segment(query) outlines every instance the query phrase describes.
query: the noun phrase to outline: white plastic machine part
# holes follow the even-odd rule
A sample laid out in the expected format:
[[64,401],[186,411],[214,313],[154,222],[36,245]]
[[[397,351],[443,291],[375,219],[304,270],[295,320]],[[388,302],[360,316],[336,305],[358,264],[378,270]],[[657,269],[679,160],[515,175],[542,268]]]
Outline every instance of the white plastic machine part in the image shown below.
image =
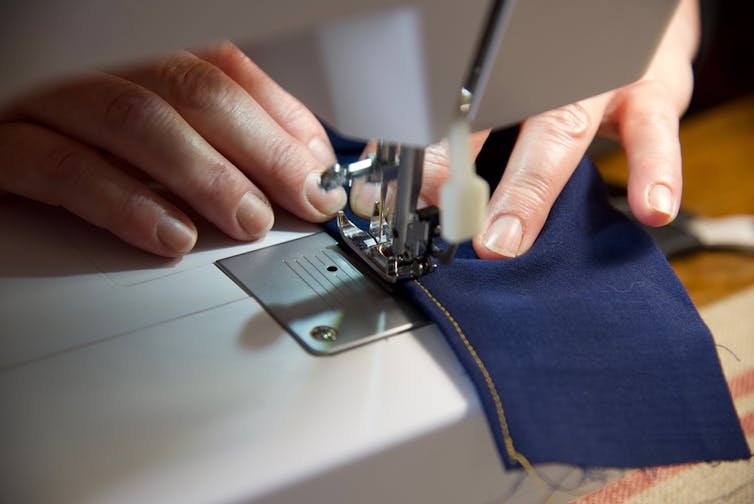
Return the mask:
[[507,0],[502,4],[503,15],[495,36],[499,41],[491,58],[492,64],[483,67],[473,97],[470,113],[473,131],[515,123],[536,113],[542,112],[626,85],[640,78],[644,73],[672,15],[677,7],[679,0],[571,0],[564,2],[545,0]]
[[450,162],[450,175],[441,188],[440,197],[440,206],[443,210],[440,215],[441,232],[443,239],[451,243],[459,243],[470,239],[475,235],[481,232],[489,198],[489,188],[487,183],[475,173],[470,144],[470,126],[466,118],[458,118],[452,123],[448,136],[448,146]]

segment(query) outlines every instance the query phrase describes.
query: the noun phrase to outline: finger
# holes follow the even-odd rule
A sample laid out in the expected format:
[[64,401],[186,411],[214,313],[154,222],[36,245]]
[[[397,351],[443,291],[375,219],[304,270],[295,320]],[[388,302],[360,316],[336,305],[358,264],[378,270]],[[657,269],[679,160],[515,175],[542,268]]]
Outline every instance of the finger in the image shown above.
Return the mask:
[[15,122],[0,125],[0,188],[48,204],[61,206],[96,226],[107,229],[131,245],[159,255],[171,257],[179,256],[191,250],[196,242],[197,234],[195,226],[183,213],[144,185],[121,172],[94,150],[76,141],[36,125]]
[[[420,198],[431,205],[438,205],[440,189],[447,178],[449,174],[449,159],[447,143],[443,142],[430,145],[425,149],[424,158],[424,166]],[[483,130],[472,134],[470,139],[471,143],[472,155],[474,158],[478,155],[491,131],[489,130]]]
[[519,136],[501,180],[490,200],[485,230],[481,235],[474,238],[474,249],[481,258],[499,258],[514,257],[528,251],[539,234],[554,202],[581,159],[597,131],[607,102],[607,94],[596,97],[546,112],[528,119],[522,124]]
[[[216,66],[187,52],[181,52],[170,57],[160,64],[131,71],[123,76],[157,93],[181,114],[197,132],[256,183],[270,199],[299,216],[308,220],[321,221],[329,218],[345,204],[345,191],[340,188],[325,193],[318,186],[319,175],[326,168],[301,141],[291,135],[272,118],[261,104],[257,102],[237,83]],[[322,128],[309,113],[311,129]],[[264,87],[273,81],[268,79],[258,87]],[[331,165],[334,160],[333,155],[328,160]]]
[[358,216],[365,218],[372,216],[376,207],[379,203],[381,198],[381,185],[383,184],[368,181],[364,178],[360,178],[353,181],[349,196],[349,204],[352,211]]
[[628,173],[628,199],[633,214],[640,222],[652,226],[660,226],[668,223],[674,219],[679,210],[682,190],[682,165],[679,135],[679,119],[676,106],[662,86],[652,81],[649,81],[627,88],[621,97],[621,104],[616,112],[618,121],[620,140],[627,157]]
[[[350,209],[358,216],[364,218],[368,218],[372,216],[381,197],[381,183],[370,182],[364,177],[353,180],[349,193],[349,201]],[[378,146],[378,141],[371,139],[365,145],[359,159],[363,159],[376,153]]]
[[289,134],[304,144],[317,160],[327,167],[336,162],[335,154],[325,131],[321,124],[311,112],[298,100],[281,87],[239,49],[233,44],[227,41],[216,44],[205,51],[197,53],[199,57],[215,65],[237,83]]
[[263,193],[203,138],[168,104],[158,96],[142,87],[115,76],[98,74],[84,81],[62,85],[50,91],[31,97],[19,105],[21,113],[37,122],[75,138],[82,142],[110,152],[142,170],[192,206],[200,213],[230,236],[242,240],[257,239],[272,226],[272,211]]

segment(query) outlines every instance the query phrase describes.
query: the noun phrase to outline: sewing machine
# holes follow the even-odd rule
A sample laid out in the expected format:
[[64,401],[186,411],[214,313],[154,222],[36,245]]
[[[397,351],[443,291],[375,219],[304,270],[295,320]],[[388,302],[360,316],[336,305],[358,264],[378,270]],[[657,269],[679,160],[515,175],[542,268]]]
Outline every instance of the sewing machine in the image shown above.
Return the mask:
[[[318,228],[282,215],[270,235],[259,243],[237,244],[203,228],[197,250],[175,263],[143,255],[60,212],[11,198],[2,202],[0,337],[4,350],[0,370],[0,496],[27,501],[214,501],[281,502],[302,499],[339,501],[490,502],[508,495],[539,496],[523,475],[502,470],[472,386],[434,327],[401,305],[374,314],[374,303],[358,298],[366,324],[333,338],[324,328],[332,326],[312,300],[322,296],[293,282],[282,295],[281,276],[258,278],[268,267],[237,271],[232,258],[290,253],[300,255],[305,240],[323,240]],[[24,1],[4,2],[0,8],[4,26],[0,34],[0,101],[30,86],[87,68],[106,68],[227,37],[246,49],[256,62],[337,131],[358,138],[383,140],[375,155],[353,165],[335,166],[321,176],[324,189],[363,177],[383,185],[397,181],[395,208],[388,208],[383,190],[367,230],[339,216],[341,239],[387,284],[424,274],[453,254],[433,244],[439,229],[450,243],[470,237],[484,208],[483,188],[473,181],[470,161],[463,151],[466,130],[507,125],[533,114],[629,83],[642,74],[673,11],[676,1],[609,2],[602,0],[571,1],[333,0],[102,2],[81,0],[56,4]],[[451,190],[441,216],[416,208],[424,146],[447,137],[451,123],[457,125],[451,147],[459,150],[460,193]],[[332,256],[322,265],[344,271],[387,304],[392,296],[369,286],[370,280],[328,241],[311,246]],[[287,335],[292,332],[315,353],[333,353],[401,332],[405,334],[326,359],[313,358]],[[282,300],[296,308],[289,323],[274,312]],[[562,481],[574,470],[554,466],[549,475]]]

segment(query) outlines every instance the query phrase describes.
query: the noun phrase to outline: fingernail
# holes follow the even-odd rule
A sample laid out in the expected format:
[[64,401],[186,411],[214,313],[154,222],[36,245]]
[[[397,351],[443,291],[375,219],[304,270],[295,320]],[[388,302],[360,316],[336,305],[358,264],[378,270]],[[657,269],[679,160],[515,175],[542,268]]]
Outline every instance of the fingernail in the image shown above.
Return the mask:
[[167,214],[163,214],[157,225],[156,232],[157,236],[161,243],[175,252],[182,255],[189,252],[196,243],[197,236],[196,232],[181,221]]
[[344,189],[340,187],[329,191],[326,191],[319,187],[319,175],[316,173],[310,173],[307,177],[305,184],[305,194],[308,201],[311,205],[325,217],[331,216],[344,207],[347,197]]
[[378,184],[361,181],[357,181],[350,190],[350,205],[353,212],[357,215],[363,217],[370,217],[373,213],[375,204],[380,200],[380,187]]
[[489,250],[506,257],[514,257],[518,255],[523,236],[521,221],[516,217],[509,215],[503,215],[496,220],[488,229],[484,239],[484,244]]
[[274,220],[273,213],[269,205],[258,196],[251,192],[246,192],[239,202],[236,211],[236,218],[238,223],[245,232],[249,235],[249,239],[255,239],[260,238],[266,234],[272,227]]
[[648,196],[648,202],[651,209],[657,212],[670,216],[674,215],[674,208],[672,192],[668,187],[662,184],[656,184],[650,189]]
[[336,163],[336,157],[332,148],[322,139],[318,137],[314,137],[308,144],[308,149],[314,156],[314,157],[324,165],[329,167]]

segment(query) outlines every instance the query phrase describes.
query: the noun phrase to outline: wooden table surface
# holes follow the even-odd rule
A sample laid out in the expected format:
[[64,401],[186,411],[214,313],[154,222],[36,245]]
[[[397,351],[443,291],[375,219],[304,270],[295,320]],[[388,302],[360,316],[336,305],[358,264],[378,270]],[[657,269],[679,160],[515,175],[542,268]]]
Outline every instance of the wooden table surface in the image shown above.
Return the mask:
[[[683,210],[710,217],[744,213],[754,215],[754,95],[706,111],[683,120],[680,133],[684,167]],[[754,284],[754,254],[723,251],[701,251],[671,259],[671,264],[688,291],[695,304],[700,307]],[[626,184],[626,161],[621,151],[615,150],[595,156],[595,161],[607,181]]]

